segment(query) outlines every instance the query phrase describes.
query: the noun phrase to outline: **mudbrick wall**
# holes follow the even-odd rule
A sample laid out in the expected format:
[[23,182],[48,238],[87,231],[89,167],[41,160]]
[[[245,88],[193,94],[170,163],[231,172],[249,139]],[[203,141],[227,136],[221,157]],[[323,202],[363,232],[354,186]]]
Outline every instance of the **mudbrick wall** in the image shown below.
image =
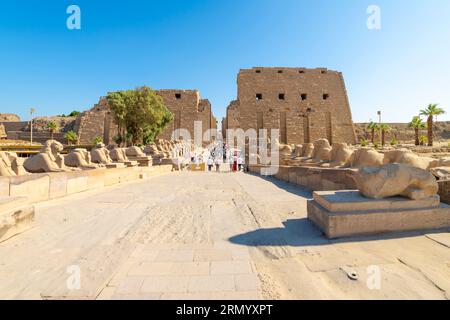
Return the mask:
[[291,144],[299,144],[313,142],[320,138],[327,138],[331,143],[344,142],[355,144],[356,138],[347,93],[342,73],[321,68],[315,69],[293,68],[253,68],[241,70],[238,75],[238,99],[230,103],[227,109],[227,116],[224,122],[228,129],[279,129],[280,133],[280,142]]

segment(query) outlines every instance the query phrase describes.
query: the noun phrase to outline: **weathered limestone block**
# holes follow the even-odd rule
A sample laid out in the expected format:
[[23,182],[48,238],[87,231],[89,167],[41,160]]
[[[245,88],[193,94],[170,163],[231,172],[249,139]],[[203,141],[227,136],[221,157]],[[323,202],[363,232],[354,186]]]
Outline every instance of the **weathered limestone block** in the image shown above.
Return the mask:
[[347,167],[351,165],[351,160],[354,150],[345,143],[338,143],[333,145],[331,154],[330,159],[330,167]]
[[372,235],[386,233],[446,228],[450,226],[449,206],[441,203],[438,195],[419,200],[412,200],[401,196],[384,199],[368,199],[356,191],[334,191],[314,192],[313,196],[314,200],[308,201],[307,207],[308,219],[324,232],[328,238],[338,238],[342,237]]
[[400,149],[396,150],[390,151],[384,154],[384,158],[383,163],[386,164],[396,163],[408,165],[426,170],[428,170],[439,165],[439,160],[427,157],[423,157],[419,156],[412,151],[407,149]]
[[352,156],[351,162],[351,166],[355,168],[370,167],[378,167],[383,165],[383,161],[384,155],[371,148],[363,148],[355,150],[355,151]]
[[26,203],[26,198],[20,197],[0,197],[0,243],[31,228],[34,220],[34,215],[35,213],[34,206],[28,205]]
[[67,174],[66,172],[63,172],[59,173],[52,173],[48,174],[49,180],[49,199],[54,199],[64,197],[67,195]]
[[91,162],[91,156],[89,152],[85,149],[79,148],[73,150],[64,158],[64,162],[66,166],[71,167],[85,169],[95,169],[99,167],[99,166]]
[[438,193],[438,185],[436,180],[432,174],[425,170],[407,165],[401,164],[389,164],[381,167],[366,167],[359,170],[355,177],[355,181],[359,190],[364,196],[375,199],[379,199],[396,196],[403,196],[415,200],[419,200],[434,196]]
[[4,177],[0,176],[0,196],[9,196],[10,190],[10,180],[8,177]]
[[329,162],[331,158],[331,154],[332,148],[330,145],[329,141],[326,139],[318,139],[314,144],[314,151],[312,157],[314,161],[325,162]]
[[60,172],[69,171],[64,164],[64,157],[59,154],[63,149],[63,145],[57,141],[53,140],[48,140],[44,145],[39,154],[33,156],[27,159],[24,163],[24,167],[28,172],[35,173],[56,172]]
[[82,192],[88,190],[88,174],[85,172],[70,172],[72,173],[67,173],[67,194],[73,194]]
[[109,154],[109,153],[108,149],[106,149],[104,144],[102,143],[98,143],[95,148],[92,149],[90,153],[91,155],[91,160],[93,163],[102,164],[107,164],[112,163],[112,160]]
[[10,188],[9,195],[13,197],[27,197],[30,203],[45,201],[49,199],[50,192],[49,188],[50,182],[49,174],[34,174],[30,175],[13,177],[9,177],[10,183]]

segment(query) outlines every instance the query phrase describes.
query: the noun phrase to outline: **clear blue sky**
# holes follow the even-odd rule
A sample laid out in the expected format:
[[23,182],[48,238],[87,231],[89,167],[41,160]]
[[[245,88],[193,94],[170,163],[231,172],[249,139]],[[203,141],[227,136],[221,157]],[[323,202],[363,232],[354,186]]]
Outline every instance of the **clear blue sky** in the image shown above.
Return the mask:
[[[2,0],[0,7],[0,112],[16,113],[28,120],[27,111],[33,105],[37,110],[37,115],[52,115],[91,108],[98,98],[110,91],[148,85],[156,89],[166,88],[199,89],[203,97],[211,100],[216,117],[220,120],[228,103],[236,97],[236,76],[240,68],[259,66],[323,67],[343,71],[355,121],[376,120],[376,110],[381,109],[387,122],[407,122],[420,107],[432,102],[440,103],[450,114],[450,0],[419,0],[415,1],[391,0],[314,0],[151,0],[105,1],[86,0],[30,1]],[[80,6],[82,19],[81,30],[67,30],[66,25],[66,8],[72,3]],[[378,31],[368,30],[366,8],[374,3],[381,8],[382,29]],[[450,120],[448,113],[442,120]]]

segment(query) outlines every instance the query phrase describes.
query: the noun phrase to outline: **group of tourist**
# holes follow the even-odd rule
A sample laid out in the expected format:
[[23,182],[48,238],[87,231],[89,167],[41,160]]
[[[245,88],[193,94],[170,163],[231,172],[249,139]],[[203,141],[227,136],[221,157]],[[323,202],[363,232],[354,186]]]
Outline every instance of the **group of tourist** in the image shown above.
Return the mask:
[[245,163],[244,156],[240,150],[234,149],[229,148],[226,144],[217,143],[208,149],[203,150],[201,154],[194,155],[191,160],[191,162],[196,164],[205,163],[209,172],[213,172],[213,168],[216,172],[220,172],[221,165],[225,164],[229,164],[229,171],[233,172],[244,171],[245,169]]

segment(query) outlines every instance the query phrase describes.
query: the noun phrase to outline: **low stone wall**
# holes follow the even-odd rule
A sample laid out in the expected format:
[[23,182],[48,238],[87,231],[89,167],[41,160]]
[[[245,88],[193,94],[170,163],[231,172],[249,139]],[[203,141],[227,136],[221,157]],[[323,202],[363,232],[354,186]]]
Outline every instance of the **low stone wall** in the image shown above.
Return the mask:
[[[303,167],[283,166],[279,166],[278,173],[274,175],[277,179],[304,187],[313,191],[328,191],[351,190],[357,189],[353,176],[358,171],[354,169],[317,168],[315,167]],[[261,170],[265,166],[257,165],[249,165],[249,171],[260,174]]]
[[439,195],[441,199],[441,202],[443,202],[447,204],[450,204],[450,180],[440,180],[439,182],[438,180],[439,190]]
[[[280,166],[278,172],[275,176],[277,179],[304,187],[313,191],[329,191],[352,190],[356,190],[357,188],[353,178],[354,174],[358,171],[355,169],[334,169],[326,168],[304,167]],[[439,195],[442,203],[450,204],[450,180],[438,180],[439,190]],[[258,165],[250,165],[249,168],[250,172],[260,174],[262,169],[266,166]],[[0,180],[0,190],[2,184]]]
[[0,177],[0,196],[19,197],[26,197],[28,203],[34,203],[54,199],[81,192],[118,184],[147,178],[151,176],[169,172],[172,170],[172,165],[164,165],[163,166],[102,169],[56,173],[35,174],[15,177]]

